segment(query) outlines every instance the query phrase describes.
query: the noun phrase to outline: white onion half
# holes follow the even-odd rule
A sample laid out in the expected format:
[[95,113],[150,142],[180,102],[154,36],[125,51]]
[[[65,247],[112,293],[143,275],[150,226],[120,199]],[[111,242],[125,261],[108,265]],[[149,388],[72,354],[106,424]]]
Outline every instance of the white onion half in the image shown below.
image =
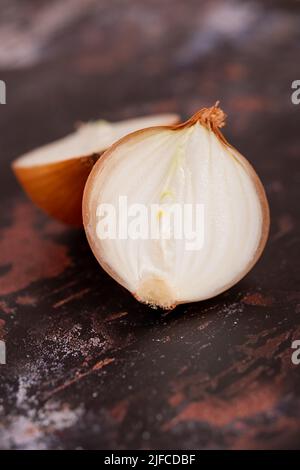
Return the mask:
[[136,118],[113,123],[101,120],[83,124],[74,132],[63,138],[45,145],[37,149],[30,151],[13,162],[13,170],[20,183],[33,202],[48,214],[67,224],[82,226],[82,198],[85,185],[90,172],[95,163],[107,148],[122,137],[136,130],[152,126],[175,124],[180,118],[175,114],[159,114]]
[[[107,272],[139,300],[153,306],[169,309],[181,303],[192,302],[210,298],[224,291],[239,281],[252,267],[261,255],[267,239],[269,227],[269,208],[263,187],[251,164],[226,142],[219,129],[224,125],[224,113],[216,106],[201,110],[187,122],[176,126],[150,128],[130,134],[112,146],[94,166],[85,189],[83,204],[83,219],[88,241],[98,261]],[[126,197],[129,206],[139,203],[149,209],[153,204],[164,208],[175,203],[180,206],[191,205],[204,207],[202,220],[203,242],[200,249],[187,249],[187,240],[174,238],[164,239],[100,238],[97,229],[99,218],[96,213],[100,205],[107,204],[113,206],[118,214],[120,198]],[[162,227],[165,212],[162,210],[158,217],[158,224]],[[170,233],[173,228],[168,226]]]

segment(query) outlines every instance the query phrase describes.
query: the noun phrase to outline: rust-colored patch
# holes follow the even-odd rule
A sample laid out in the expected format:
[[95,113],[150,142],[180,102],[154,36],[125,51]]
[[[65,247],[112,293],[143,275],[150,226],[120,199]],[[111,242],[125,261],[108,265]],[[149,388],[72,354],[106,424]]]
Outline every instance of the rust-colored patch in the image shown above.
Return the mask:
[[33,206],[27,203],[23,203],[17,205],[13,213],[13,221],[11,226],[2,230],[0,234],[0,266],[10,266],[9,271],[0,277],[0,295],[5,295],[17,292],[27,287],[32,283],[39,280],[55,277],[59,275],[70,265],[71,261],[67,253],[67,247],[48,239],[43,231],[39,231],[35,228],[36,216],[37,212]]
[[122,423],[127,413],[128,408],[129,404],[127,400],[123,400],[119,402],[112,408],[111,407],[110,413],[113,419],[118,423]]
[[18,305],[25,306],[35,306],[37,302],[37,300],[35,297],[28,295],[21,295],[23,296],[19,296],[16,298],[16,302]]
[[76,299],[81,298],[91,290],[90,288],[86,288],[82,290],[71,295],[60,301],[59,301],[53,305],[53,308],[58,308]]
[[273,304],[273,299],[271,296],[267,296],[258,292],[256,293],[251,293],[247,294],[242,298],[242,302],[245,304],[255,306],[259,306],[263,307],[272,306]]
[[263,338],[271,332],[267,330],[260,334],[259,338],[255,335],[249,335],[249,339],[242,347],[238,348],[246,354],[248,358],[256,359],[263,358],[267,359],[275,356],[276,352],[281,344],[287,340],[290,335],[290,332],[284,332],[273,337],[267,338],[263,344],[259,345],[257,344],[257,340]]
[[121,312],[113,313],[108,316],[105,320],[107,322],[113,321],[117,319],[122,318],[128,315],[128,313],[127,311],[123,311]]
[[240,80],[244,78],[247,72],[247,71],[246,67],[242,64],[238,63],[229,63],[225,68],[225,73],[228,79],[232,81],[235,81]]
[[[1,311],[6,314],[9,315],[13,314],[14,313],[14,309],[10,307],[9,306],[6,301],[0,301],[0,311]],[[1,286],[0,288],[1,290]]]
[[220,427],[225,426],[233,422],[258,415],[258,414],[267,412],[273,408],[276,404],[279,393],[277,389],[266,386],[233,398],[229,400],[223,400],[216,398],[209,398],[205,400],[190,403],[172,420],[164,426],[164,430],[168,430],[181,422],[192,421],[202,421],[214,426]]
[[93,371],[102,369],[102,368],[111,363],[115,361],[115,359],[113,358],[107,358],[98,362],[94,365],[92,369]]
[[282,214],[278,219],[278,230],[273,237],[272,240],[277,241],[294,230],[295,224],[293,219],[290,214]]
[[56,220],[53,220],[49,218],[49,219],[46,224],[45,223],[44,230],[45,234],[50,235],[59,235],[64,233],[66,229],[64,224],[63,223]]
[[231,104],[233,110],[239,111],[254,112],[265,111],[265,110],[270,108],[270,103],[267,99],[263,98],[260,96],[254,96],[256,95],[250,96],[251,95],[247,96],[238,96],[232,99]]
[[174,407],[178,406],[184,400],[184,396],[183,393],[179,392],[176,392],[170,397],[168,401],[171,406]]
[[[285,443],[288,443],[294,439],[294,433],[299,431],[299,424],[297,418],[281,416],[276,420],[272,420],[272,425],[267,424],[259,426],[259,428],[252,428],[248,427],[244,433],[241,433],[233,443],[232,449],[237,450],[251,450],[249,449],[265,450],[270,448],[277,449],[282,449],[285,447]],[[272,434],[272,441],[269,440],[262,435],[267,435],[271,432]]]

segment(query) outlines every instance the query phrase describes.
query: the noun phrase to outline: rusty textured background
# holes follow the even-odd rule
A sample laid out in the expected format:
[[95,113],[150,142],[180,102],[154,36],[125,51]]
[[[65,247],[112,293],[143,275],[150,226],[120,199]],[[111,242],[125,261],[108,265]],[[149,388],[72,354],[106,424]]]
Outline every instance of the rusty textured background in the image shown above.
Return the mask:
[[[0,365],[0,447],[25,449],[84,448],[127,449],[264,448],[300,448],[300,367],[291,363],[291,341],[300,338],[299,248],[300,107],[291,103],[291,82],[299,78],[300,8],[298,1],[256,1],[104,0],[23,1],[1,0],[0,33],[0,78],[7,82],[7,105],[0,105],[0,209],[0,335],[7,343],[7,365]],[[167,316],[139,304],[99,268],[88,247],[83,232],[69,229],[47,218],[29,203],[11,174],[10,163],[20,153],[69,133],[76,121],[96,118],[115,119],[163,111],[177,111],[185,118],[200,107],[214,103],[218,98],[229,117],[225,135],[255,166],[265,185],[271,208],[272,224],[270,238],[263,257],[253,271],[233,289],[210,301],[180,307]]]

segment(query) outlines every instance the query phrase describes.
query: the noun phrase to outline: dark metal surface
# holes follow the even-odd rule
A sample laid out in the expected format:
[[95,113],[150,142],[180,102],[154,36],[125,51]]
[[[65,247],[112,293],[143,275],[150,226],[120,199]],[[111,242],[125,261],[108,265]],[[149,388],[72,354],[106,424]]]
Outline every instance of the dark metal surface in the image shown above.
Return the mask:
[[[0,365],[0,448],[96,448],[119,449],[261,448],[300,448],[300,367],[292,364],[291,340],[300,339],[299,253],[300,106],[293,105],[290,98],[292,80],[300,79],[299,60],[300,11],[293,2],[282,2],[160,1],[71,1],[31,2],[2,1],[0,27],[0,78],[7,83],[7,105],[0,105],[1,210],[0,251],[0,334],[7,344],[7,365]],[[138,303],[102,271],[94,259],[82,232],[66,228],[43,215],[28,202],[14,180],[9,167],[11,161],[22,152],[68,133],[76,121],[97,118],[116,119],[162,111],[176,111],[187,117],[198,108],[214,103],[218,98],[228,117],[225,135],[253,164],[264,182],[270,203],[272,223],[270,238],[263,257],[253,271],[233,289],[210,301],[178,307],[174,312],[164,315]]]

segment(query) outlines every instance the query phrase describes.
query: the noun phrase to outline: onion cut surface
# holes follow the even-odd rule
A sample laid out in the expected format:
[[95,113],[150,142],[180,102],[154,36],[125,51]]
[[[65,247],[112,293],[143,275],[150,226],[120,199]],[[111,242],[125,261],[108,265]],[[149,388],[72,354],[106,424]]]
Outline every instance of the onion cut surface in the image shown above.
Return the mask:
[[[226,141],[220,131],[224,124],[225,116],[221,109],[216,105],[201,110],[185,123],[174,126],[155,127],[138,131],[125,137],[111,147],[95,165],[90,175],[85,189],[83,203],[83,219],[88,241],[100,265],[118,282],[127,289],[139,300],[152,306],[168,309],[173,308],[178,304],[203,300],[216,296],[238,282],[256,263],[265,246],[269,229],[269,209],[262,183],[248,161]],[[113,238],[100,238],[97,229],[99,223],[98,208],[106,203],[118,209],[120,198],[126,198],[129,207],[138,203],[149,209],[153,204],[159,208],[156,221],[161,235],[166,228],[172,233],[172,227],[164,226],[165,208],[175,204],[181,207],[200,205],[203,209],[202,229],[203,237],[201,248],[187,250],[187,239],[170,239]]]
[[156,125],[175,124],[179,117],[175,114],[162,114],[137,118],[114,123],[103,121],[98,121],[82,124],[77,131],[63,138],[25,154],[13,162],[12,167],[17,178],[25,191],[34,203],[50,215],[65,223],[77,226],[82,225],[82,198],[85,184],[92,168],[103,152],[119,139],[129,133],[139,129]]

